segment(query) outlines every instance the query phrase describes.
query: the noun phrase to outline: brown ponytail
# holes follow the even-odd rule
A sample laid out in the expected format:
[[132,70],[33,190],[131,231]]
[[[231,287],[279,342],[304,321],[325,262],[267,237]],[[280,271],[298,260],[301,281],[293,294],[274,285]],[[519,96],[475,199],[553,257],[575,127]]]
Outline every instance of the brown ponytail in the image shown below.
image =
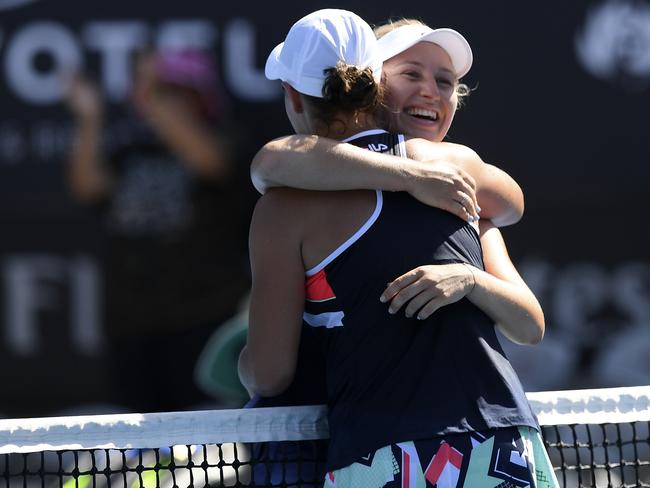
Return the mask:
[[336,67],[326,70],[327,77],[324,83],[323,90],[323,96],[324,100],[344,111],[349,112],[356,112],[371,111],[377,108],[379,104],[380,86],[375,80],[373,76],[372,70],[368,67],[364,69],[354,66],[345,64],[339,61]]
[[363,113],[373,114],[381,106],[383,99],[383,86],[375,80],[371,68],[362,68],[344,63],[340,60],[335,67],[324,70],[326,77],[322,90],[323,98],[304,96],[315,111],[318,118],[329,127],[335,122],[344,123],[338,116],[342,115],[353,116]]

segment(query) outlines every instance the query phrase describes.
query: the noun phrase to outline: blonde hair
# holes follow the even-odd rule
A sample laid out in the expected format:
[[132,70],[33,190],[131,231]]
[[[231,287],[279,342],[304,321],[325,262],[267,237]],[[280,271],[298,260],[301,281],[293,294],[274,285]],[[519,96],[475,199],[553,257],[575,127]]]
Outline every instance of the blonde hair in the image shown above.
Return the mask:
[[[411,18],[402,18],[397,20],[391,19],[386,22],[386,23],[375,26],[374,29],[375,36],[379,39],[390,32],[400,27],[407,25],[417,25],[428,26],[423,22],[419,20]],[[458,100],[458,107],[461,107],[464,103],[467,96],[471,93],[471,89],[465,83],[457,82],[456,85],[455,90]]]

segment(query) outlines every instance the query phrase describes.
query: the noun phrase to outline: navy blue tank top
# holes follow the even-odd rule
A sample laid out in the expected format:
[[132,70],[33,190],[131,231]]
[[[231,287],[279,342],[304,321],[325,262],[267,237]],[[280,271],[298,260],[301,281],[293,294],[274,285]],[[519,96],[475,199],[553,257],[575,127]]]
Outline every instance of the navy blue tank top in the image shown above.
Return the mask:
[[[321,405],[327,403],[326,372],[321,338],[323,331],[303,323],[298,353],[296,372],[293,380],[289,388],[279,395],[274,397],[261,397],[256,395],[246,404],[246,408],[269,407],[274,407],[296,405]],[[375,129],[360,133],[344,141],[377,152],[386,153],[406,158],[406,149],[404,143],[404,136],[400,134],[392,134],[380,129]]]
[[[405,193],[378,193],[375,211],[365,224],[347,241],[307,274],[307,296],[296,373],[293,383],[283,394],[272,398],[255,397],[248,406],[263,407],[328,403],[329,410],[330,438],[327,469],[339,469],[390,443],[427,438],[451,433],[519,425],[538,427],[519,381],[498,342],[493,321],[466,299],[439,309],[427,320],[407,319],[401,310],[397,315],[389,315],[387,305],[378,300],[386,284],[402,274],[421,265],[465,262],[483,270],[481,244],[475,229],[450,213],[423,205]],[[346,141],[371,150],[406,156],[403,136],[376,130],[362,133]]]
[[[423,321],[404,317],[403,309],[395,315],[388,314],[388,305],[378,300],[386,284],[407,271],[425,264],[467,263],[483,270],[482,250],[478,234],[472,226],[450,213],[423,205],[406,193],[377,193],[377,204],[373,214],[358,232],[317,266],[307,272],[307,299],[303,322],[319,331],[325,357],[330,431],[328,469],[339,469],[388,444],[455,433],[518,425],[539,428],[519,380],[498,342],[494,322],[467,299],[445,306]],[[365,144],[364,138],[350,142],[360,145]]]

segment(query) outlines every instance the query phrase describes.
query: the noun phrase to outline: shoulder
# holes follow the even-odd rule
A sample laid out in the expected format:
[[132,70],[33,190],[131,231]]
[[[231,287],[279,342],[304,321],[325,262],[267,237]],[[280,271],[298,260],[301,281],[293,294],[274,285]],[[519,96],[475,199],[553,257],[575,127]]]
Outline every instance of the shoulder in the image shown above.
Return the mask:
[[253,215],[253,224],[260,225],[263,223],[294,223],[298,218],[305,203],[309,201],[307,192],[288,188],[272,188],[259,198],[256,203]]
[[331,209],[332,205],[336,200],[336,196],[339,192],[310,191],[283,187],[278,187],[270,189],[257,200],[251,222],[251,231],[258,229],[270,234],[282,233],[295,236],[302,236],[313,222],[318,220],[326,212]]
[[418,160],[428,160],[442,158],[448,159],[451,162],[481,162],[477,153],[472,149],[464,145],[446,142],[434,142],[420,138],[409,138],[406,142],[408,156]]

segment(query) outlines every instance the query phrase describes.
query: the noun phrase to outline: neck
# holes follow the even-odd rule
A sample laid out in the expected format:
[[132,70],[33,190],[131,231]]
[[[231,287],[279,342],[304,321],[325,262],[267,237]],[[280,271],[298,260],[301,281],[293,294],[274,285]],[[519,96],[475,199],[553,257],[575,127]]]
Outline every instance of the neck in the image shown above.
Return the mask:
[[360,114],[352,121],[350,121],[345,132],[339,139],[345,139],[356,134],[367,130],[379,128],[374,119],[370,114]]
[[358,133],[367,130],[379,128],[370,114],[360,113],[355,116],[345,117],[340,117],[327,128],[323,128],[323,130],[318,131],[317,135],[324,136],[332,139],[341,140],[345,139]]

